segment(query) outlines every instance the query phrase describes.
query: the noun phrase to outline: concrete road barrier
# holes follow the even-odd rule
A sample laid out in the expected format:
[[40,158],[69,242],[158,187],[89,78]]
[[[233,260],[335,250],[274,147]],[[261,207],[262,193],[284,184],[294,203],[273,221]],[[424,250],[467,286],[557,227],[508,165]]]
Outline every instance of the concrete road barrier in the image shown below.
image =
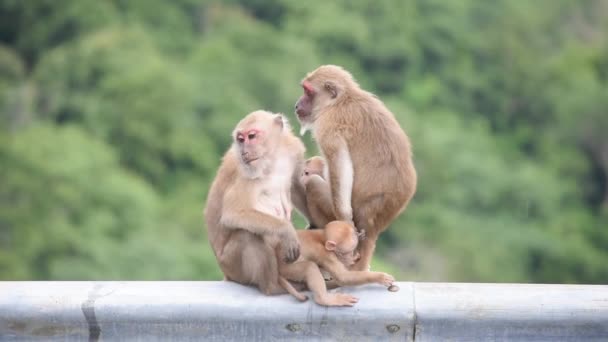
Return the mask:
[[378,284],[333,290],[353,294],[361,299],[353,308],[330,308],[319,306],[310,300],[304,304],[287,295],[266,297],[253,288],[227,282],[0,282],[0,341],[44,340],[61,341],[83,340],[196,341],[348,340],[389,341],[493,341],[500,340],[573,341],[587,340],[608,341],[608,286],[498,284],[398,283],[400,292],[390,292]]

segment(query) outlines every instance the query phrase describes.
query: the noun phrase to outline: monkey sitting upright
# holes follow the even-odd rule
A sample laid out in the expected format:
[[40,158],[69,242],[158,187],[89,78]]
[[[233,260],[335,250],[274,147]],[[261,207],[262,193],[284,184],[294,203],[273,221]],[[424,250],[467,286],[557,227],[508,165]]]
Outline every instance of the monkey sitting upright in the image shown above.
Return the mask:
[[[378,283],[387,287],[391,286],[395,280],[393,276],[382,272],[360,271],[351,271],[346,269],[357,262],[359,255],[357,248],[359,238],[355,229],[351,224],[341,221],[334,221],[327,224],[324,229],[310,230],[297,230],[300,247],[300,257],[294,264],[288,265],[282,262],[278,270],[281,276],[293,281],[305,282],[314,295],[314,301],[325,306],[327,293],[325,281],[319,269],[326,270],[332,277],[331,285],[343,286],[348,285],[360,285],[368,283]],[[301,294],[288,285],[286,289],[297,298],[302,301],[308,298]],[[351,306],[359,300],[355,297],[348,295],[351,299],[350,303],[341,304]]]
[[333,207],[331,192],[327,178],[327,170],[325,160],[319,156],[314,156],[305,161],[303,170],[299,181],[305,192],[306,204],[310,217],[309,228],[323,228],[330,222],[336,220]]

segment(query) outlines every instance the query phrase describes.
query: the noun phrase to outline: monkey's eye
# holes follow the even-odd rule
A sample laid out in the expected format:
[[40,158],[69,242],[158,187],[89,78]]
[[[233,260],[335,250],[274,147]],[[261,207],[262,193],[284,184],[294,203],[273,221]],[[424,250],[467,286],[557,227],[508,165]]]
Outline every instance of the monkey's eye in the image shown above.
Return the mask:
[[242,135],[238,135],[237,137],[237,141],[240,143],[243,143],[244,141],[244,137]]
[[303,173],[307,176],[310,174],[308,173],[310,172],[306,171]]
[[248,139],[251,140],[255,139],[256,138],[256,134],[254,133],[249,133],[248,135]]

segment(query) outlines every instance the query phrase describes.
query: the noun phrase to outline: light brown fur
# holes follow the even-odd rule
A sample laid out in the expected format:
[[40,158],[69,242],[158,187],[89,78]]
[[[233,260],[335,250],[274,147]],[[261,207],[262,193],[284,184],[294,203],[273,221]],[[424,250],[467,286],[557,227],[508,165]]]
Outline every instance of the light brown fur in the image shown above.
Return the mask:
[[[284,262],[293,262],[299,257],[299,244],[295,230],[290,221],[292,185],[302,172],[299,166],[303,164],[304,144],[293,134],[282,116],[264,111],[256,111],[246,116],[237,126],[233,134],[234,144],[225,155],[209,193],[204,214],[209,240],[225,279],[248,285],[256,285],[264,294],[276,294],[285,292],[279,280],[277,255]],[[241,142],[238,139],[249,139],[248,134],[254,134],[252,139]]]
[[357,262],[360,256],[357,248],[359,240],[354,226],[344,221],[332,221],[325,226],[324,229],[308,230],[298,230],[297,232],[301,247],[301,254],[298,261],[309,261],[313,262],[329,273],[338,286],[359,285],[369,283],[378,283],[388,287],[394,282],[394,278],[390,275],[382,272],[360,271],[351,271],[346,268],[351,266]]
[[[350,223],[339,221],[333,221],[326,225],[324,229],[308,230],[298,230],[297,234],[301,245],[301,255],[297,262],[293,264],[280,263],[280,274],[292,281],[305,282],[308,287],[314,294],[314,298],[317,303],[323,305],[343,305],[352,306],[359,300],[355,297],[339,293],[328,293],[325,281],[319,268],[327,270],[333,279],[328,283],[330,287],[350,285],[359,285],[369,283],[377,283],[389,287],[395,281],[391,275],[381,272],[359,271],[349,271],[347,267],[353,265],[360,256],[356,249],[358,244],[358,237],[354,227]],[[290,292],[297,298],[302,295],[293,290],[297,293]]]
[[312,129],[312,134],[328,164],[329,180],[336,219],[354,222],[357,229],[365,232],[366,237],[359,245],[361,259],[353,268],[359,270],[368,269],[378,236],[405,208],[415,193],[417,178],[412,159],[410,141],[392,114],[377,97],[361,88],[347,71],[340,67],[331,65],[325,65],[308,74],[301,83],[306,92],[296,103],[296,113],[304,128]]

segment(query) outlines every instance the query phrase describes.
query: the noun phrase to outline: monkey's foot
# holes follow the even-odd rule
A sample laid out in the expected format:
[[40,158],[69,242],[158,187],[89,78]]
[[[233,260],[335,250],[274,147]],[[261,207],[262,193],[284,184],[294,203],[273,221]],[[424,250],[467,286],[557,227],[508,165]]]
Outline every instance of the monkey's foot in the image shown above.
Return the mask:
[[323,297],[317,296],[316,295],[315,300],[319,305],[330,306],[354,306],[354,304],[358,302],[358,298],[347,294],[339,293],[330,293]]

